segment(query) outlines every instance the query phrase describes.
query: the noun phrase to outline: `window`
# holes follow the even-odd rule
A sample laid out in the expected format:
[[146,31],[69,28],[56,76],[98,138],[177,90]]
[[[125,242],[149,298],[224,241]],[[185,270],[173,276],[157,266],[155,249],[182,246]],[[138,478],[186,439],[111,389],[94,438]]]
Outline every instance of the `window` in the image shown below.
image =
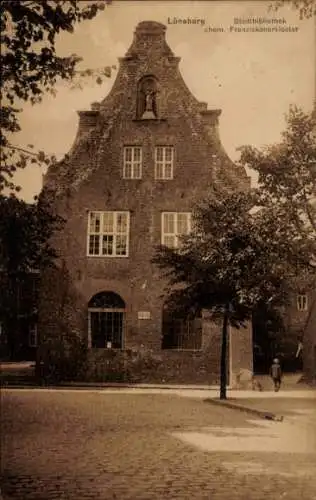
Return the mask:
[[124,157],[123,174],[123,178],[128,179],[141,179],[142,175],[142,147],[129,146],[124,148]]
[[163,310],[163,326],[162,349],[189,350],[200,350],[202,347],[202,318],[201,313],[197,313],[196,316],[189,315],[186,317],[178,317],[176,313],[171,314],[167,310]]
[[32,347],[37,347],[38,345],[38,337],[37,324],[31,324],[29,327],[29,346]]
[[121,297],[112,291],[106,292],[100,292],[91,298],[88,304],[89,322],[89,346],[93,348],[121,349],[123,346],[123,341],[125,317],[125,303]]
[[297,297],[297,310],[300,311],[307,311],[308,307],[308,301],[307,294],[298,294]]
[[162,244],[172,248],[178,248],[180,243],[179,239],[181,236],[186,235],[191,231],[191,213],[185,212],[163,212],[162,215]]
[[91,256],[118,257],[128,257],[129,218],[129,212],[89,212],[88,229],[88,255]]
[[158,146],[155,150],[155,178],[164,180],[173,179],[173,170],[174,152],[174,148],[171,146]]

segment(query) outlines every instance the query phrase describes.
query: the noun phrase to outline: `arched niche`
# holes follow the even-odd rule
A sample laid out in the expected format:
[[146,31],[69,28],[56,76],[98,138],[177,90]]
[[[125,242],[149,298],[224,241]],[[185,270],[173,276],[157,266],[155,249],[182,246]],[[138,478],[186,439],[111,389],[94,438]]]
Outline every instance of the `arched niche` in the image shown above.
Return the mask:
[[158,97],[159,87],[157,78],[153,75],[146,75],[139,80],[137,90],[137,110],[136,114],[138,119],[158,119],[158,105],[157,101]]

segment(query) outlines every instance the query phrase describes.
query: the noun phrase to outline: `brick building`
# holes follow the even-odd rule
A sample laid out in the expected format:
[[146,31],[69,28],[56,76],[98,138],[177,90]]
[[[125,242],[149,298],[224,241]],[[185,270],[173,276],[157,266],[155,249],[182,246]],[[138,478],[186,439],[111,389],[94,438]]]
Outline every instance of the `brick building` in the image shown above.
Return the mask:
[[293,366],[295,366],[295,360],[298,367],[303,368],[304,376],[307,380],[316,381],[316,303],[315,278],[306,283],[302,282],[296,293],[298,294],[293,294],[289,305],[285,309],[283,317],[284,321],[284,329],[283,348],[288,358],[294,360]]
[[316,291],[314,290],[310,295],[310,300],[309,313],[307,316],[305,324],[303,342],[303,362],[304,374],[305,378],[309,381],[316,382]]
[[[55,237],[54,243],[60,253],[59,274],[50,269],[43,276],[40,313],[40,330],[45,337],[57,335],[61,324],[84,338],[89,346],[89,359],[93,363],[123,349],[150,350],[159,354],[163,368],[146,376],[148,381],[201,382],[217,382],[219,373],[220,327],[212,322],[204,310],[198,318],[186,321],[182,318],[169,318],[164,307],[164,283],[157,268],[151,263],[155,248],[161,243],[177,247],[179,236],[190,231],[192,208],[215,185],[237,189],[249,189],[250,183],[245,171],[231,162],[221,145],[218,129],[220,109],[209,110],[206,103],[198,101],[187,88],[179,70],[179,58],[174,55],[165,38],[166,27],[159,23],[146,21],[138,24],[132,43],[125,56],[120,59],[118,73],[111,91],[101,103],[92,103],[91,110],[79,111],[79,127],[73,147],[63,161],[49,170],[44,181],[44,191],[53,193],[55,210],[66,220],[64,231]],[[239,371],[252,375],[252,351],[251,328],[230,333],[229,364],[232,384]]]

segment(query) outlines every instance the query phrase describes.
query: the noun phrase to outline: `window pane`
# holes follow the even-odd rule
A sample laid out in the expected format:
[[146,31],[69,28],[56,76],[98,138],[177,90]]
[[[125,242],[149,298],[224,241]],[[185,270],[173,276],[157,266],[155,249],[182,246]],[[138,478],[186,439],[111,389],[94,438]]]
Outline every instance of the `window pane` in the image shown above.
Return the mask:
[[141,158],[141,148],[137,147],[136,147],[132,150],[134,150],[134,159],[133,157],[134,162],[139,162]]
[[137,179],[141,178],[141,165],[140,163],[136,163],[135,165],[134,163],[134,173],[133,177]]
[[184,234],[188,234],[189,230],[188,218],[188,214],[184,213],[178,213],[177,228],[177,233],[180,235]]
[[127,214],[125,213],[119,213],[115,215],[117,215],[116,224],[116,232],[125,234],[127,231]]
[[126,163],[124,166],[124,178],[132,178],[132,164],[130,163]]
[[172,149],[174,148],[170,147],[166,147],[165,150],[165,161],[167,162],[171,162],[172,160]]
[[103,233],[113,233],[114,229],[114,221],[113,212],[104,212],[103,215]]
[[157,163],[156,166],[156,179],[163,179],[164,177],[164,171],[163,164],[161,163]]
[[156,159],[158,162],[162,162],[163,160],[163,148],[161,147],[157,147],[156,150]]
[[163,225],[164,234],[171,233],[175,233],[175,223],[174,225],[175,219],[175,214],[173,213],[167,213],[163,214],[164,218]]
[[117,236],[116,239],[116,255],[127,255],[127,237],[125,236]]
[[89,255],[99,255],[99,236],[97,235],[90,235],[89,238]]
[[167,236],[165,235],[163,240],[163,244],[171,248],[175,248],[176,246],[176,238],[175,236],[167,235]]
[[104,235],[103,237],[102,254],[105,255],[113,255],[113,236],[111,235]]
[[95,212],[91,212],[90,215],[90,233],[99,233],[100,231],[100,213]]
[[126,147],[125,150],[125,161],[127,161],[131,162],[132,160],[132,148],[130,147]]
[[170,164],[166,164],[165,167],[165,179],[172,179],[173,175],[173,174],[172,170],[173,171],[171,163]]

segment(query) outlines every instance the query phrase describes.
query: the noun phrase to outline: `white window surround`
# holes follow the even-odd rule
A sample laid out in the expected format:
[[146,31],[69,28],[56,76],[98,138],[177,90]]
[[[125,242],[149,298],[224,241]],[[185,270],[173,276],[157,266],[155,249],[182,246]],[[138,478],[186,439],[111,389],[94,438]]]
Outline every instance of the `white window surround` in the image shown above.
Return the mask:
[[308,309],[308,298],[307,294],[297,294],[297,310],[300,311],[307,311]]
[[123,179],[142,179],[142,147],[138,146],[124,146],[123,173]]
[[98,257],[111,258],[115,257],[124,258],[128,257],[129,251],[130,213],[127,211],[89,211],[88,216],[87,247],[87,256],[92,257]]
[[173,248],[179,248],[181,236],[189,234],[191,230],[191,212],[162,212],[161,217],[161,244]]
[[173,180],[174,155],[174,146],[155,146],[155,179],[160,180]]

